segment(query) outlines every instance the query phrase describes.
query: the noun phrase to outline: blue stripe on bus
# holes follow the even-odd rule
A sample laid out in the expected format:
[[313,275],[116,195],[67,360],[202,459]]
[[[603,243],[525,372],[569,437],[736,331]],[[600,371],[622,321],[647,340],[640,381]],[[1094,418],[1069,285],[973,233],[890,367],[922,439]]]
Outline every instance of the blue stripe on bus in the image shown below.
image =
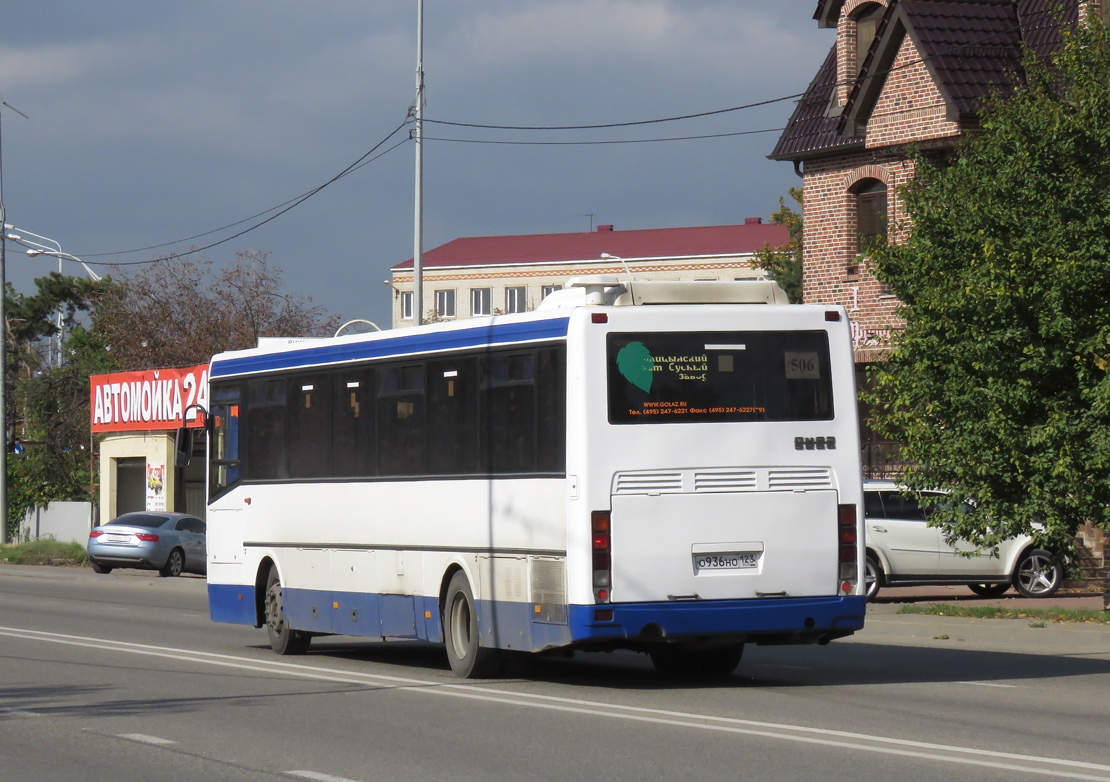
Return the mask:
[[213,621],[228,623],[256,625],[255,597],[255,589],[253,585],[232,585],[214,584],[208,583],[208,589],[210,616]]
[[[789,598],[596,605],[572,605],[568,607],[573,642],[613,639],[636,639],[650,627],[652,637],[672,637],[742,633],[759,635],[843,633],[863,629],[867,598],[861,596]],[[598,621],[595,614],[599,610],[612,609],[613,620]]]
[[[534,620],[531,603],[479,601],[477,609],[480,637],[493,640],[498,648],[533,651],[576,644],[633,641],[645,633],[652,638],[735,634],[784,636],[797,633],[812,637],[826,633],[843,635],[863,628],[866,603],[863,596],[826,597],[568,606],[568,624],[554,624]],[[286,589],[286,619],[292,628],[312,632],[378,638],[392,638],[439,642],[444,641],[437,597],[428,597]],[[214,621],[253,625],[257,624],[253,586],[208,585],[210,613]],[[596,620],[597,610],[612,610],[612,620]]]
[[496,323],[479,327],[403,335],[397,337],[310,347],[264,354],[213,360],[210,370],[211,378],[347,362],[394,356],[552,339],[566,338],[569,318],[548,318],[514,323]]

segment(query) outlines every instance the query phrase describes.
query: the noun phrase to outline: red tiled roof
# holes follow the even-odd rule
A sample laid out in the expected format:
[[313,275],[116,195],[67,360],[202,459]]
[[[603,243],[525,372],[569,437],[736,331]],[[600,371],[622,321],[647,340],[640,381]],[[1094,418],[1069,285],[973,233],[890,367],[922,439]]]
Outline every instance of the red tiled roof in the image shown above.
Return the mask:
[[[788,228],[781,225],[754,222],[740,225],[633,230],[599,230],[593,232],[459,238],[422,253],[422,267],[439,267],[584,261],[600,261],[602,252],[626,259],[742,254],[755,252],[769,245],[773,248],[789,242]],[[413,267],[412,258],[391,268],[397,270]]]

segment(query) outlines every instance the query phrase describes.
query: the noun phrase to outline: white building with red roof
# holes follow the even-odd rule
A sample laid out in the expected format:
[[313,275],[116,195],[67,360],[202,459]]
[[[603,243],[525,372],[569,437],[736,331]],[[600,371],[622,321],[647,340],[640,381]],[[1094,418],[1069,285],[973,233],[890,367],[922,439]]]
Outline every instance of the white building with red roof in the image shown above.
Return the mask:
[[[618,231],[611,225],[601,225],[593,232],[459,238],[422,253],[424,322],[533,310],[550,292],[561,289],[571,277],[591,275],[613,275],[621,279],[698,280],[758,279],[764,272],[752,265],[754,254],[768,246],[775,249],[789,241],[787,227],[763,222],[761,218],[748,218],[740,225],[629,230]],[[413,258],[391,268],[393,291],[392,326],[413,325]]]

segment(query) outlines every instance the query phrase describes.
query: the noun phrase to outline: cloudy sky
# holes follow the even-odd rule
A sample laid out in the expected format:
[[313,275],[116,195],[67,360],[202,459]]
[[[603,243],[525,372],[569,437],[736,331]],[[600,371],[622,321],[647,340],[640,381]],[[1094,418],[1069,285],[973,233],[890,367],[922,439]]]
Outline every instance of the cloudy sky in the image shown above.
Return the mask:
[[[331,313],[389,324],[388,268],[413,256],[414,147],[404,122],[414,96],[417,0],[192,0],[183,4],[126,0],[38,0],[5,4],[0,43],[0,94],[30,120],[2,108],[3,197],[9,224],[60,241],[63,250],[92,263],[142,261],[227,239],[275,214],[270,210],[316,189],[361,159],[364,164],[265,225],[203,251],[204,258],[226,265],[240,249],[266,250],[290,289],[310,296]],[[791,100],[694,119],[598,130],[491,130],[432,122],[541,127],[626,123],[708,112],[789,96],[804,90],[833,42],[834,31],[816,29],[813,0],[425,0],[424,63],[426,77],[424,249],[464,236],[588,231],[600,223],[627,229],[732,224],[754,215],[767,219],[789,187],[799,183],[790,164],[766,160],[777,139],[780,130],[794,108]],[[32,290],[32,278],[58,267],[52,258],[28,259],[9,242],[6,274],[19,290]],[[643,143],[636,140],[717,135],[722,137]]]

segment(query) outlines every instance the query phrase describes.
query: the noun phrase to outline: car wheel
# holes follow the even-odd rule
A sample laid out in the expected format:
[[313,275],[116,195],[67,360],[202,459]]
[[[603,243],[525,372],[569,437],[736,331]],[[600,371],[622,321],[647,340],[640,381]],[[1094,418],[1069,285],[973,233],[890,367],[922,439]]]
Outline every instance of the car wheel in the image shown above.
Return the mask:
[[882,567],[876,557],[869,553],[866,558],[865,573],[866,598],[869,602],[874,599],[878,593],[882,585],[884,574]]
[[284,599],[282,586],[276,566],[272,565],[268,577],[264,600],[265,617],[268,636],[272,650],[277,654],[282,656],[303,654],[309,647],[312,635],[290,628],[285,619]]
[[443,620],[446,652],[451,669],[458,676],[464,678],[487,678],[499,675],[504,669],[506,659],[500,651],[481,646],[476,607],[469,581],[465,573],[458,570],[449,582],[443,612]]
[[166,563],[159,573],[164,577],[175,577],[180,576],[184,569],[185,564],[184,555],[181,549],[176,548],[171,551]]
[[658,646],[649,652],[653,666],[662,675],[673,678],[702,679],[726,677],[735,670],[741,659],[744,648],[744,643],[706,649],[693,647],[683,644],[671,644]]
[[1019,560],[1015,571],[1013,583],[1018,592],[1025,597],[1031,598],[1051,596],[1057,591],[1063,578],[1063,569],[1056,557],[1049,551],[1038,549],[1033,549],[1024,553]]
[[984,598],[992,598],[997,597],[1005,593],[1009,589],[1010,584],[1004,583],[999,584],[968,584],[969,589],[977,595]]
[[90,560],[90,565],[94,573],[99,574],[106,574],[111,572],[112,568],[101,564],[94,560]]

